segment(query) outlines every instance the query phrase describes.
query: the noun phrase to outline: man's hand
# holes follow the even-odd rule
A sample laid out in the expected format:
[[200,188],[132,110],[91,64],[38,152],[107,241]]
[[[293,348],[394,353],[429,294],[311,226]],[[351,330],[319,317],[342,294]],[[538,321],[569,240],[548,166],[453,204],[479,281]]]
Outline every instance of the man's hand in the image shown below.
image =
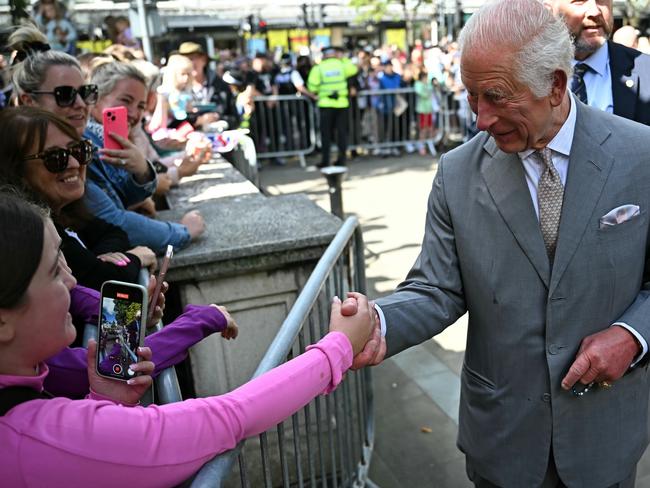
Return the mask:
[[[384,360],[386,353],[386,338],[381,336],[381,329],[378,318],[376,318],[376,325],[375,325],[370,338],[361,352],[354,357],[351,369],[354,370],[360,369],[367,366],[374,366],[379,364]],[[373,310],[375,315],[376,311]]]
[[605,381],[612,382],[622,377],[640,351],[640,346],[632,334],[624,328],[619,326],[613,326],[584,338],[576,357],[567,374],[562,381],[562,388],[567,390],[573,387],[575,383],[579,381],[585,385],[595,381],[600,382]]
[[[374,302],[369,302],[371,309],[371,318],[372,332],[370,337],[361,351],[354,358],[351,369],[356,370],[366,366],[372,366],[377,365],[382,362],[386,354],[386,343],[385,338],[381,336],[381,327],[378,314],[374,306]],[[356,313],[355,307],[345,306],[346,301],[341,309],[342,316],[349,316]]]

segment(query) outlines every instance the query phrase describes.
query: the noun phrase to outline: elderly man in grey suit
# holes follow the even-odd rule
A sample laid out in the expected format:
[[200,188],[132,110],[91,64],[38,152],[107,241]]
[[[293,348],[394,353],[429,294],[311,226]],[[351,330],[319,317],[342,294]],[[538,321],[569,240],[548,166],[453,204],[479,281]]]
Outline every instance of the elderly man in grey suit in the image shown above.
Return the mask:
[[458,447],[465,453],[468,476],[478,487],[633,487],[636,465],[648,442],[648,405],[649,379],[645,358],[650,332],[650,298],[645,264],[649,249],[650,169],[650,128],[581,104],[567,91],[573,48],[566,26],[537,0],[502,0],[485,4],[470,18],[461,35],[461,72],[480,133],[467,143],[441,157],[429,199],[424,240],[419,257],[403,283],[390,296],[377,300],[377,314],[386,338],[372,341],[355,361],[356,367],[381,362],[385,352],[389,356],[429,339],[469,312],[468,334],[461,383]]

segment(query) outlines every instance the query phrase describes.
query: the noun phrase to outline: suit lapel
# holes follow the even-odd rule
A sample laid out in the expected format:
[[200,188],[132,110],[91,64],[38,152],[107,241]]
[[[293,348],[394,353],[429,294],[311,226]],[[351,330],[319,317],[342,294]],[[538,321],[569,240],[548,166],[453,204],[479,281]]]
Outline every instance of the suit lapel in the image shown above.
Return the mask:
[[621,49],[617,49],[617,45],[609,40],[608,44],[612,89],[612,94],[614,113],[622,117],[634,120],[639,80],[638,74],[633,73],[634,59],[629,57],[628,53]]
[[501,216],[547,288],[549,284],[550,268],[541,233],[532,202],[530,193],[526,184],[522,163],[516,154],[506,154],[498,149],[491,137],[483,148],[492,156],[484,159],[483,177],[489,192]]
[[[599,117],[589,117],[587,113],[594,110],[577,103],[577,117],[569,164],[560,224],[558,241],[549,290],[549,294],[553,293],[575,252],[585,232],[608,177],[612,166],[613,160],[612,156],[603,151],[602,144],[610,135],[610,131],[598,123]],[[586,123],[588,118],[590,125]]]

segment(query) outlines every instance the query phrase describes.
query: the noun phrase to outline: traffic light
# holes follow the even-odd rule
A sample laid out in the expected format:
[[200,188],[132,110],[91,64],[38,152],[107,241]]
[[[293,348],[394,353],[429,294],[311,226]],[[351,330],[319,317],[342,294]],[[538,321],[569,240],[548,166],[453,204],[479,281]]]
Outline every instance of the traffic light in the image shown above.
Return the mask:
[[258,28],[258,32],[262,33],[266,33],[267,31],[267,22],[264,20],[259,18],[257,26]]

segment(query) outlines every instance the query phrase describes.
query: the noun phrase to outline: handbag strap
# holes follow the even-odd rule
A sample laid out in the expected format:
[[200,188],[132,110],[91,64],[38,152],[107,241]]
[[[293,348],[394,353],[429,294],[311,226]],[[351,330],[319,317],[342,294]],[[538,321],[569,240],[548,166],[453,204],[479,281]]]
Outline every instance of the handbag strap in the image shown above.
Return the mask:
[[38,399],[50,399],[54,397],[46,391],[40,392],[28,387],[22,386],[13,386],[0,389],[0,416],[3,416],[14,407],[22,403]]

